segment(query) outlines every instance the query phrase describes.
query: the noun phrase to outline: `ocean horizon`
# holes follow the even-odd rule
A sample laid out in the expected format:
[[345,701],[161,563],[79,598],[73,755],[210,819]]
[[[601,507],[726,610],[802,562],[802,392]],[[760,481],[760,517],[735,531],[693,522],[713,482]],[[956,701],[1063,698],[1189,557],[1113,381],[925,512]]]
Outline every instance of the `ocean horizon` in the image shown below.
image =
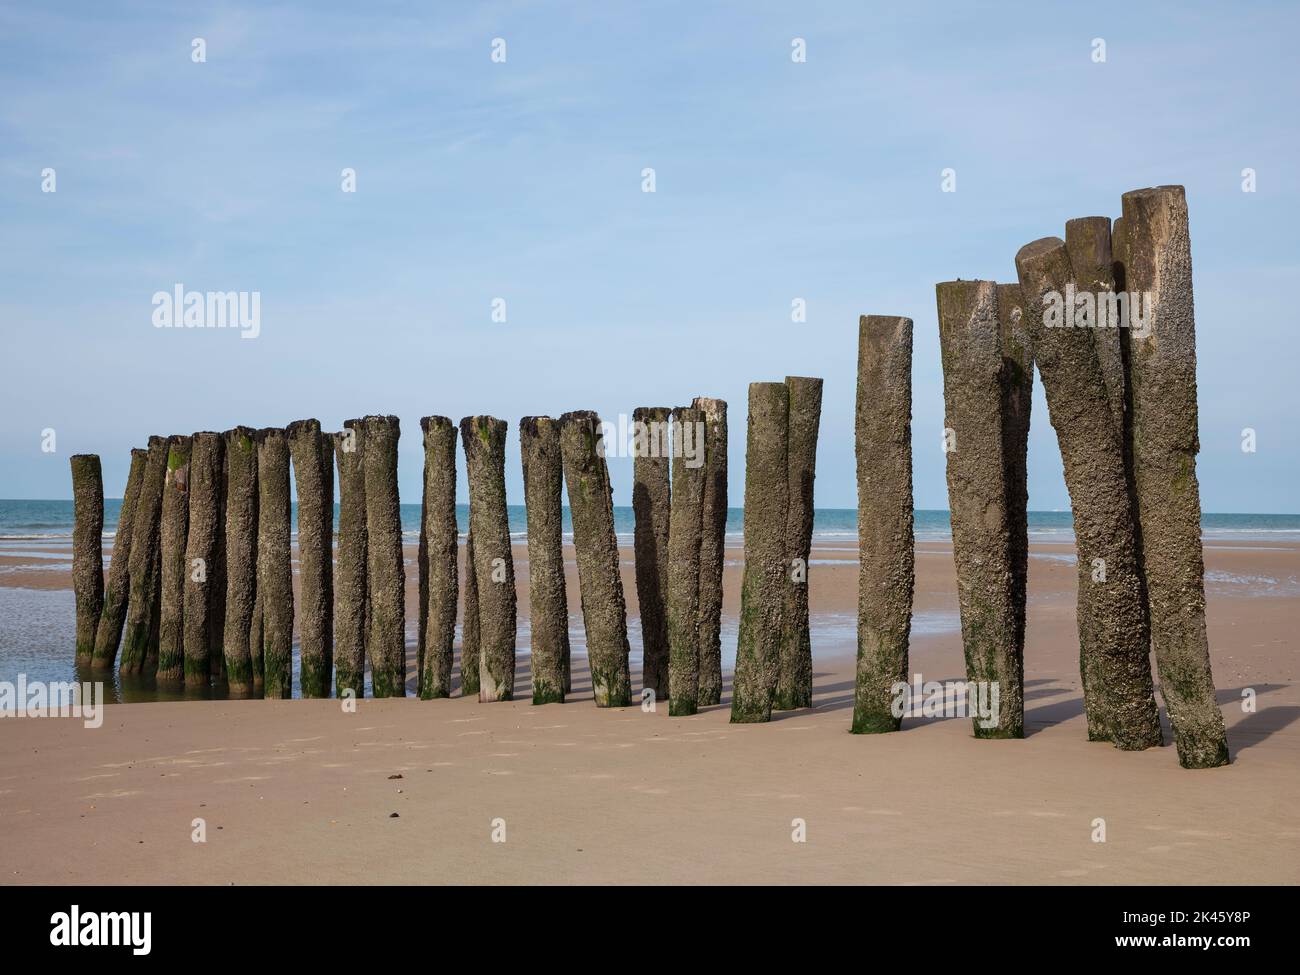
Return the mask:
[[[72,538],[73,500],[0,499],[0,543],[29,543]],[[1249,539],[1275,535],[1300,540],[1300,514],[1270,513],[1205,513],[1201,517],[1202,532],[1205,537]],[[857,539],[857,509],[824,507],[814,509],[814,539]],[[1073,542],[1071,511],[1028,511],[1028,531],[1033,540],[1043,542]],[[915,509],[914,531],[917,541],[951,541],[948,509]],[[621,542],[630,542],[636,525],[632,506],[614,506],[615,528]],[[415,502],[400,505],[403,535],[408,540],[418,539],[421,505]],[[512,538],[526,540],[527,522],[525,505],[507,505]],[[104,538],[113,539],[120,512],[122,499],[105,499]],[[743,508],[729,507],[726,535],[734,540],[743,539]],[[462,537],[468,530],[469,504],[457,504],[457,520]],[[563,529],[566,541],[571,541],[570,509],[563,507]],[[297,503],[292,504],[292,528],[296,537]],[[334,506],[337,531],[339,506]]]

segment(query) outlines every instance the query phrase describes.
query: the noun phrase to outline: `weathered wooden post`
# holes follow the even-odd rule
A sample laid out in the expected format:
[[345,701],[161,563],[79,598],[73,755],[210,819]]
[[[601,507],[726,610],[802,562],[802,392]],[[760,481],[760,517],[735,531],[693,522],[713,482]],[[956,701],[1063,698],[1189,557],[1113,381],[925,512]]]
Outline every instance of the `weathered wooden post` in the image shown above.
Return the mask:
[[700,577],[704,498],[708,472],[705,451],[705,420],[703,411],[695,408],[677,408],[672,411],[672,478],[667,563],[667,627],[671,717],[697,714],[700,670],[699,617]]
[[431,415],[421,420],[425,452],[424,479],[424,501],[421,521],[425,555],[421,564],[424,596],[422,616],[418,624],[423,635],[423,658],[419,681],[420,697],[424,699],[445,698],[451,695],[458,588],[458,530],[455,505],[457,428],[448,417]]
[[217,597],[224,574],[218,571],[219,540],[225,529],[220,519],[222,507],[222,481],[224,466],[224,444],[221,434],[213,432],[197,432],[192,436],[189,469],[189,506],[184,565],[182,608],[184,682],[191,687],[206,687],[212,676],[212,641],[216,631],[212,617],[219,608]]
[[1195,335],[1188,212],[1183,186],[1163,186],[1132,191],[1123,195],[1125,289],[1145,296],[1141,326],[1128,329],[1133,440],[1132,449],[1142,545],[1142,563],[1149,600],[1151,633],[1161,685],[1181,765],[1190,768],[1216,767],[1230,762],[1222,714],[1216,702],[1205,621],[1200,497],[1194,462],[1199,451]]
[[1064,307],[1063,295],[1075,279],[1065,243],[1053,236],[1022,247],[1015,260],[1029,316],[1034,353],[1062,457],[1072,507],[1077,556],[1078,602],[1077,615],[1081,652],[1081,668],[1090,739],[1111,741],[1120,749],[1133,750],[1160,745],[1161,735],[1149,663],[1149,632],[1143,608],[1135,534],[1122,449],[1121,426],[1113,415],[1092,327],[1076,326],[1073,308]]
[[475,543],[474,561],[479,615],[480,663],[479,700],[483,702],[512,700],[516,659],[516,595],[504,477],[504,452],[508,424],[504,421],[488,416],[464,417],[459,425],[465,454],[470,498],[470,521]]
[[612,496],[599,416],[591,411],[573,411],[560,418],[563,466],[573,530],[581,599],[594,698],[597,707],[626,707],[632,703],[625,599],[620,575],[618,546],[613,517]]
[[1015,650],[1015,607],[1003,445],[1002,395],[1003,367],[994,281],[955,281],[936,285],[945,399],[944,445],[963,641],[968,681],[985,687],[990,704],[995,687],[998,695],[996,719],[973,716],[975,738],[1023,738],[1023,657]]
[[368,599],[366,497],[363,448],[364,430],[360,420],[351,420],[332,438],[339,483],[339,529],[337,565],[334,575],[334,625],[336,694],[341,698],[349,691],[357,698],[364,697],[364,680],[368,626]]
[[727,468],[727,403],[720,399],[696,396],[691,405],[704,413],[706,463],[700,556],[699,597],[699,648],[700,670],[697,702],[699,707],[720,704],[722,687],[720,634],[726,533],[728,513]]
[[292,422],[286,429],[298,502],[299,608],[298,618],[301,692],[304,699],[330,696],[333,673],[332,605],[333,601],[333,463],[325,464],[320,423],[315,418]]
[[1034,368],[1031,324],[1019,284],[998,284],[996,288],[999,334],[1002,352],[1002,419],[1003,453],[1010,560],[1012,572],[1014,651],[1023,658],[1027,594],[1028,548],[1027,499],[1027,457]]
[[563,484],[559,423],[549,416],[528,416],[520,421],[521,452],[527,517],[533,704],[564,703],[569,649],[567,600],[562,551],[562,500]]
[[371,670],[374,697],[406,696],[405,604],[405,580],[397,473],[400,424],[396,416],[369,416],[360,422],[364,425],[364,464],[367,534],[369,621],[367,648]]
[[911,436],[911,386],[913,321],[907,317],[860,316],[855,428],[859,547],[858,633],[854,707],[851,731],[856,734],[898,731],[902,715],[893,707],[895,684],[908,682],[908,656],[914,581],[914,523]]
[[165,481],[160,529],[161,537],[160,561],[161,571],[160,616],[157,677],[159,681],[176,682],[183,680],[184,652],[183,604],[188,573],[185,558],[188,531],[190,458],[192,439],[187,436],[175,436],[170,439],[167,471]]
[[789,389],[784,383],[753,383],[749,385],[744,508],[744,565],[736,662],[730,722],[736,723],[769,721],[779,671],[786,589],[790,584],[786,554],[786,522],[788,507],[788,457]]
[[[208,572],[208,584],[210,592],[208,608],[209,632],[208,642],[209,652],[208,672],[212,681],[225,683],[224,652],[225,604],[227,585],[225,524],[227,508],[226,498],[227,472],[224,435],[217,433],[215,446],[219,456],[214,490],[216,502],[214,561]],[[192,518],[194,501],[192,490],[191,496]]]
[[160,527],[163,491],[167,472],[168,438],[152,435],[148,442],[148,454],[135,512],[129,565],[130,593],[119,671],[128,674],[138,674],[144,672],[150,653],[159,594],[159,573]]
[[669,409],[665,407],[640,407],[633,411],[634,433],[633,488],[635,576],[643,647],[643,687],[652,689],[658,700],[669,696],[669,648],[666,609],[668,578],[670,500]]
[[475,561],[472,527],[467,533],[465,547],[464,601],[462,627],[461,672],[461,686],[462,696],[478,696],[480,687],[480,617],[477,581],[474,567]]
[[813,671],[809,624],[808,585],[810,553],[814,516],[814,479],[823,382],[820,378],[786,377],[790,403],[788,441],[788,503],[786,523],[786,571],[788,580],[783,618],[779,670],[773,708],[781,710],[812,707]]
[[225,502],[226,517],[225,530],[226,586],[223,644],[224,669],[230,695],[234,697],[247,696],[253,692],[255,683],[250,647],[250,634],[256,599],[257,580],[258,498],[258,462],[255,433],[251,428],[240,426],[224,432],[226,481]]
[[77,454],[70,458],[74,500],[73,558],[72,573],[76,615],[75,658],[77,666],[88,666],[93,660],[97,628],[104,604],[103,543],[104,502],[101,464],[98,454]]
[[133,527],[148,454],[146,450],[136,448],[131,450],[131,460],[121,508],[114,536],[113,551],[104,592],[104,601],[97,627],[92,665],[94,669],[111,669],[115,664],[126,617],[130,585],[129,563],[133,539]]
[[292,646],[294,611],[294,598],[292,589],[290,463],[286,431],[282,428],[263,428],[257,432],[259,503],[257,578],[257,592],[261,605],[263,684],[265,699],[292,697]]

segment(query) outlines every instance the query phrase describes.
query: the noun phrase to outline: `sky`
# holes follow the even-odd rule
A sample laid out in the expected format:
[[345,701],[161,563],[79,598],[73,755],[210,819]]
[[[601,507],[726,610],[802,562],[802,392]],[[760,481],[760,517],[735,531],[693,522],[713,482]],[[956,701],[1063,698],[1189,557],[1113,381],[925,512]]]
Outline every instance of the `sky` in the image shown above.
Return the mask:
[[[855,506],[853,423],[858,315],[913,317],[914,498],[918,508],[947,508],[934,284],[961,277],[1015,281],[1015,251],[1079,215],[1119,215],[1122,192],[1172,182],[1187,186],[1194,268],[1204,511],[1300,512],[1296,306],[1300,283],[1297,5],[1170,3],[347,3],[0,3],[0,498],[70,498],[69,454],[100,453],[107,495],[121,496],[131,449],[152,435],[275,425],[314,415],[330,430],[353,416],[396,413],[403,423],[399,484],[405,502],[421,495],[420,416],[492,414],[510,421],[507,497],[522,504],[518,417],[593,408],[606,418],[709,394],[730,402],[730,497],[741,503],[747,384],[801,374],[825,378],[816,488],[818,507]],[[260,332],[153,327],[153,295],[184,289],[260,293]],[[1037,383],[1029,454],[1031,510],[1068,509],[1059,451]],[[610,459],[615,504],[631,503],[631,460]],[[1255,430],[1255,452],[1241,450],[1244,429]],[[796,298],[806,305],[806,322],[791,321]],[[1244,169],[1255,171],[1255,192],[1243,192]]]

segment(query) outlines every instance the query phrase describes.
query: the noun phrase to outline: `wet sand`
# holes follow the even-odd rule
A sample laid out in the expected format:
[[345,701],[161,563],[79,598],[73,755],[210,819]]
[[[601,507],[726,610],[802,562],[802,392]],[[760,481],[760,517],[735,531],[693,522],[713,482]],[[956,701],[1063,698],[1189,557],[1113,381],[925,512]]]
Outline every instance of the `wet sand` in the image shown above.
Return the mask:
[[[10,883],[870,882],[887,883],[1294,883],[1300,879],[1300,710],[1293,631],[1299,608],[1300,545],[1217,541],[1206,544],[1211,653],[1234,761],[1228,769],[1180,770],[1172,746],[1131,754],[1085,740],[1075,637],[1072,546],[1033,545],[1026,655],[1026,740],[975,741],[968,719],[909,719],[898,735],[850,736],[856,579],[853,545],[847,541],[816,546],[810,576],[816,680],[815,708],[781,714],[769,725],[729,726],[726,702],[691,718],[593,706],[584,665],[569,703],[535,708],[528,703],[527,660],[522,657],[515,702],[365,700],[350,714],[336,701],[201,701],[110,705],[99,730],[72,719],[4,719],[0,733],[0,879]],[[950,545],[918,544],[916,617],[933,623],[912,639],[911,670],[930,680],[959,679],[963,673],[955,588]],[[725,606],[733,644],[741,552],[728,555]],[[631,616],[636,613],[630,551],[624,551],[624,580]],[[1256,691],[1258,711],[1242,712],[1242,688]],[[192,843],[195,817],[206,821],[206,843]],[[26,584],[26,572],[0,575],[0,585]],[[1106,843],[1093,842],[1096,819],[1105,819]],[[492,842],[497,820],[504,820],[506,843]],[[807,842],[792,842],[798,819],[805,824]],[[570,579],[570,609],[578,614],[576,580]],[[32,569],[33,582],[60,574]],[[522,547],[516,573],[527,580]]]

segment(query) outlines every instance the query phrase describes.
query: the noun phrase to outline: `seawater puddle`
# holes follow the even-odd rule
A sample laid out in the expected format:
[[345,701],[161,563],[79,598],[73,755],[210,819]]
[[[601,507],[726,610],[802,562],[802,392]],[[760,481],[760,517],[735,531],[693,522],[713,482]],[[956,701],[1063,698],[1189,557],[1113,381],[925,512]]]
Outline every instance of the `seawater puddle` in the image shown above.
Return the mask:
[[[21,672],[30,680],[46,681],[104,680],[107,700],[111,702],[161,701],[226,698],[223,686],[200,689],[161,685],[150,677],[122,676],[115,670],[106,674],[78,674],[74,661],[75,609],[72,591],[0,588],[0,680],[15,681]],[[809,618],[814,655],[851,656],[856,650],[857,620],[853,613],[818,613]],[[920,612],[913,615],[912,634],[921,636],[958,631],[960,626],[957,612]],[[723,668],[734,670],[739,621],[724,617],[721,630]],[[628,620],[630,663],[635,670],[642,666],[643,641],[639,616]],[[586,657],[585,632],[581,614],[569,614],[569,633],[572,657]],[[521,667],[530,655],[531,629],[526,618],[518,620],[517,652]],[[300,661],[296,642],[293,654],[294,697],[300,697]],[[413,651],[416,640],[414,621],[408,619],[406,629],[408,649]],[[367,674],[366,694],[370,694],[370,682]]]

